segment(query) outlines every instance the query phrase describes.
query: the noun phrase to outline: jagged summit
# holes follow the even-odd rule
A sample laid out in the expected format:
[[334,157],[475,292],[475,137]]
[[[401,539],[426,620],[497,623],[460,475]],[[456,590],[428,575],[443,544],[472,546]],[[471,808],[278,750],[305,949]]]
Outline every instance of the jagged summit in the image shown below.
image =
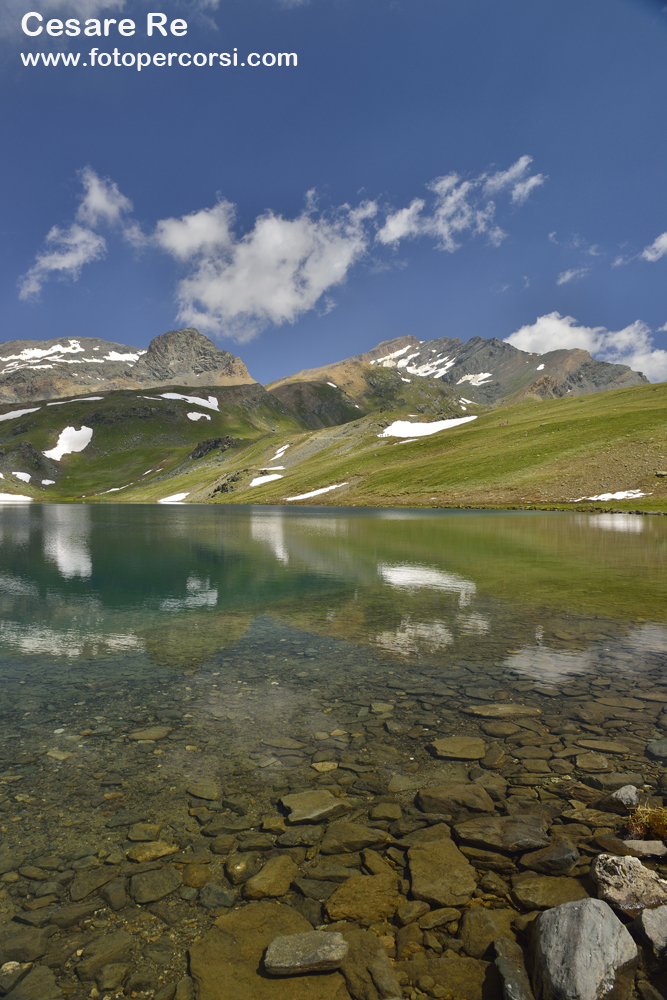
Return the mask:
[[218,348],[213,342],[192,328],[168,332],[153,339],[146,350],[89,337],[65,338],[46,341],[13,341],[0,345],[0,403],[16,403],[58,398],[99,390],[149,388],[170,384],[185,386],[233,385],[255,383],[243,362],[229,352]]

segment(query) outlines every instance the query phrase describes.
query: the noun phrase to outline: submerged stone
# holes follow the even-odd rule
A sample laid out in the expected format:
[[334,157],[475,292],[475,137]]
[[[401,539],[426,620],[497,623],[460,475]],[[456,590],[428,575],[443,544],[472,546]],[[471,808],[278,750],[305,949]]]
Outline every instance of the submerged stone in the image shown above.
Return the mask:
[[289,810],[289,823],[295,825],[302,823],[316,823],[324,820],[337,818],[351,811],[352,806],[343,799],[337,798],[327,791],[323,790],[309,791],[283,796],[281,800],[282,805]]
[[288,976],[312,972],[327,972],[340,968],[350,947],[339,932],[314,931],[277,937],[269,944],[264,957],[264,967],[270,975]]
[[456,824],[454,828],[458,836],[463,840],[478,847],[511,852],[523,851],[548,846],[549,839],[544,830],[544,821],[539,815],[523,814],[509,816],[483,816]]
[[469,902],[476,887],[475,871],[466,858],[450,839],[439,839],[414,845],[408,852],[409,866],[412,894],[416,899],[424,901],[435,907],[462,906]]
[[379,922],[392,918],[398,909],[405,901],[405,897],[400,894],[398,888],[398,879],[396,875],[382,874],[369,876],[361,875],[352,875],[331,895],[326,904],[327,914],[332,921],[347,920],[355,922]]
[[265,950],[276,937],[312,932],[312,925],[292,907],[269,902],[260,902],[251,904],[217,919],[211,931],[190,947],[190,973],[194,982],[197,1000],[218,1000],[222,997],[235,997],[244,1000],[342,1000],[345,996],[345,982],[340,972],[334,971],[328,974],[306,974],[293,977],[267,977],[262,968],[262,960]]
[[454,759],[477,760],[485,757],[486,749],[484,741],[476,737],[455,736],[436,740],[429,744],[437,757]]

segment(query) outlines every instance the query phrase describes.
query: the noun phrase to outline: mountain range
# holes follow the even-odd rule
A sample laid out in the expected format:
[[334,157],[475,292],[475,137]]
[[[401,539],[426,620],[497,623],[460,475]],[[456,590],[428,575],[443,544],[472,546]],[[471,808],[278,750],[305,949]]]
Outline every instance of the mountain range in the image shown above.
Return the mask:
[[421,342],[412,335],[385,341],[369,352],[284,377],[264,387],[253,379],[243,362],[191,328],[162,334],[144,350],[87,337],[43,342],[16,341],[0,345],[0,494],[38,500],[100,500],[262,503],[306,502],[369,505],[484,505],[567,504],[607,493],[622,505],[640,495],[667,502],[667,479],[656,475],[667,466],[664,420],[664,386],[651,386],[641,372],[595,360],[584,350],[562,350],[530,355],[498,340],[476,337],[467,342],[449,338]]

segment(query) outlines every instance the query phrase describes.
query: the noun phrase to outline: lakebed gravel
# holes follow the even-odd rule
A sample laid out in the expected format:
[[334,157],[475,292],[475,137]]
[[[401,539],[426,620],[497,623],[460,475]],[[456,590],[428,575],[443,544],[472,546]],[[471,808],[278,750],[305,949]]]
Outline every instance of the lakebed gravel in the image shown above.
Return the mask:
[[[533,680],[497,662],[452,661],[408,661],[259,619],[244,641],[185,674],[156,666],[137,674],[131,663],[100,659],[72,662],[53,680],[19,660],[7,663],[0,703],[4,731],[0,751],[0,992],[18,1000],[128,996],[207,1000],[237,992],[250,1000],[274,997],[370,1000],[424,996],[488,1000],[502,995],[496,942],[504,940],[528,949],[530,929],[538,914],[600,895],[589,869],[597,855],[637,857],[662,880],[667,874],[662,857],[624,844],[625,824],[635,801],[660,806],[667,787],[667,684],[663,683],[664,654],[647,651],[639,658],[612,654],[601,641],[586,673],[548,683]],[[348,946],[339,970],[270,977],[257,971],[264,950],[276,937],[307,934],[315,927],[341,934]],[[661,959],[642,946],[628,985],[648,998],[666,985]],[[625,802],[610,801],[611,792],[631,785],[637,790]],[[616,917],[629,929],[637,915],[616,910]],[[516,956],[508,944],[503,950],[505,971]],[[238,942],[234,956],[225,948],[230,934]]]

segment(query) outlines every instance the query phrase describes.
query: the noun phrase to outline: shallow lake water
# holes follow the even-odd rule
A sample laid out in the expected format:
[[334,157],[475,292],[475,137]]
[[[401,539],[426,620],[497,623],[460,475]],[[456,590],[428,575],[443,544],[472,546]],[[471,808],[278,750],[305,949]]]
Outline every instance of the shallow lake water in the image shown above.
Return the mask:
[[[410,897],[409,871],[399,841],[435,820],[414,800],[417,790],[449,781],[475,783],[488,790],[500,811],[558,799],[575,811],[628,777],[652,794],[660,791],[663,764],[645,746],[667,735],[667,575],[667,518],[632,515],[250,507],[33,505],[0,508],[0,946],[16,924],[49,931],[42,955],[31,957],[52,969],[67,995],[159,994],[187,974],[186,950],[215,920],[251,898],[280,898],[316,925],[327,918],[327,903],[341,880],[309,877],[318,857],[317,838],[295,834],[282,798],[302,790],[325,789],[347,804],[349,818],[381,832],[405,896]],[[133,935],[133,957],[117,983],[75,971],[86,942],[121,929]],[[290,857],[299,877],[281,893],[253,896],[243,886],[274,857]],[[415,950],[430,958],[461,942],[452,926]],[[582,857],[571,873],[582,877],[587,869],[586,826],[569,817]],[[511,849],[507,869],[467,850],[478,873],[517,870]],[[470,747],[451,743],[440,752],[432,743],[452,737],[472,737]],[[134,880],[151,872],[155,886],[138,893]],[[588,819],[589,840],[613,829]],[[392,959],[401,956],[385,926],[383,939]],[[352,851],[355,876],[369,867]]]

